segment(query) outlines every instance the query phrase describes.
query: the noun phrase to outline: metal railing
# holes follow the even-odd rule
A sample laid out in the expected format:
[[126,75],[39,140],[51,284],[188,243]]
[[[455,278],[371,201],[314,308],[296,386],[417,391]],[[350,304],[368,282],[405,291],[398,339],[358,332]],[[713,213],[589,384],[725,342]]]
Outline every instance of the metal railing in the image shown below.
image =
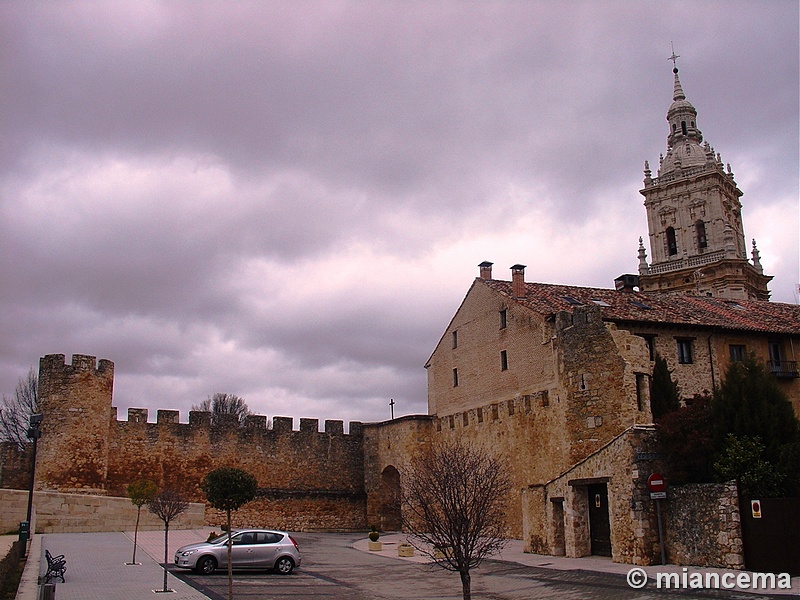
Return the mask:
[[799,376],[797,365],[797,361],[788,361],[780,360],[782,361],[768,360],[767,365],[769,370],[775,377],[782,378],[795,378]]

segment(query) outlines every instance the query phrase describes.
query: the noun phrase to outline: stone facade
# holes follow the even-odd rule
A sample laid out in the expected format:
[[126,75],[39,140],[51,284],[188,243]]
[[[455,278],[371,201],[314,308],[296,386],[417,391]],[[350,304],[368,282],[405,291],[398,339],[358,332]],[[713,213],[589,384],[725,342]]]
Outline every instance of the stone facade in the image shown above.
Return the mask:
[[734,481],[722,484],[693,484],[670,487],[669,501],[664,502],[666,510],[666,521],[665,535],[668,563],[681,565],[699,565],[733,569],[745,569],[743,550],[740,508],[737,487]]
[[[34,495],[35,514],[34,519],[36,533],[101,532],[99,531],[132,531],[136,523],[137,507],[127,498],[92,495],[37,491]],[[0,531],[4,532],[16,530],[20,522],[26,519],[28,492],[10,489],[0,489]],[[204,505],[200,503],[191,503],[186,512],[169,524],[172,529],[192,529],[202,527],[204,523]],[[163,530],[163,522],[143,507],[140,517],[139,530]]]
[[556,478],[543,484],[531,486],[523,491],[524,504],[524,541],[529,552],[577,557],[591,554],[589,503],[589,485],[605,485],[608,494],[611,555],[614,561],[643,565],[656,564],[660,560],[658,544],[655,505],[649,498],[646,478],[660,466],[651,457],[656,446],[656,434],[654,426],[631,426],[605,445]]

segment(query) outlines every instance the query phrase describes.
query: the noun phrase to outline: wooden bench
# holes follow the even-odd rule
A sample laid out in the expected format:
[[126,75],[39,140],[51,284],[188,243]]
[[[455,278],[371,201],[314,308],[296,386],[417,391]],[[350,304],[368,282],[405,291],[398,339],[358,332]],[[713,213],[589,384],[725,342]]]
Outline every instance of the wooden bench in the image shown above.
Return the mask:
[[49,550],[45,550],[45,554],[48,566],[45,578],[45,583],[49,583],[51,579],[60,578],[63,584],[65,582],[64,575],[66,568],[66,561],[63,554],[54,557],[50,554]]

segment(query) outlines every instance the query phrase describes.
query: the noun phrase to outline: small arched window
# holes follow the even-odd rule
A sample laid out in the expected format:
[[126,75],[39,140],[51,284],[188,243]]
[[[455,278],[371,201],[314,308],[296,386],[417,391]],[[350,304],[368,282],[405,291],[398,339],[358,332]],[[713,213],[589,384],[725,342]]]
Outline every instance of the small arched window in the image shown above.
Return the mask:
[[687,122],[683,121],[681,123],[682,132],[684,136],[687,135],[687,128],[686,123]]
[[698,248],[701,249],[707,248],[707,238],[705,224],[701,219],[696,222],[696,232]]
[[677,131],[677,126],[674,122],[672,125],[672,127],[673,133]]
[[666,235],[668,254],[671,256],[677,254],[677,247],[676,236],[674,228],[668,227],[666,231]]

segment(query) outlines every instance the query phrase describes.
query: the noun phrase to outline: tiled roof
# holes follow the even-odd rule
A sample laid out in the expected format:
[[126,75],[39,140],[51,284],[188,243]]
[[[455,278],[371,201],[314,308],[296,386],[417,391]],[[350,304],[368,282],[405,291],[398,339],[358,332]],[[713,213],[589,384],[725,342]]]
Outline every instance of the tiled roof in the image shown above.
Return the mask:
[[[731,330],[800,335],[800,305],[753,300],[731,300],[679,294],[669,294],[658,292],[641,292],[536,283],[526,283],[526,297],[514,300],[541,314],[548,315],[561,311],[571,311],[577,305],[598,305],[604,320],[623,323],[662,324]],[[489,288],[512,298],[512,285],[510,281],[492,280],[482,280]]]

